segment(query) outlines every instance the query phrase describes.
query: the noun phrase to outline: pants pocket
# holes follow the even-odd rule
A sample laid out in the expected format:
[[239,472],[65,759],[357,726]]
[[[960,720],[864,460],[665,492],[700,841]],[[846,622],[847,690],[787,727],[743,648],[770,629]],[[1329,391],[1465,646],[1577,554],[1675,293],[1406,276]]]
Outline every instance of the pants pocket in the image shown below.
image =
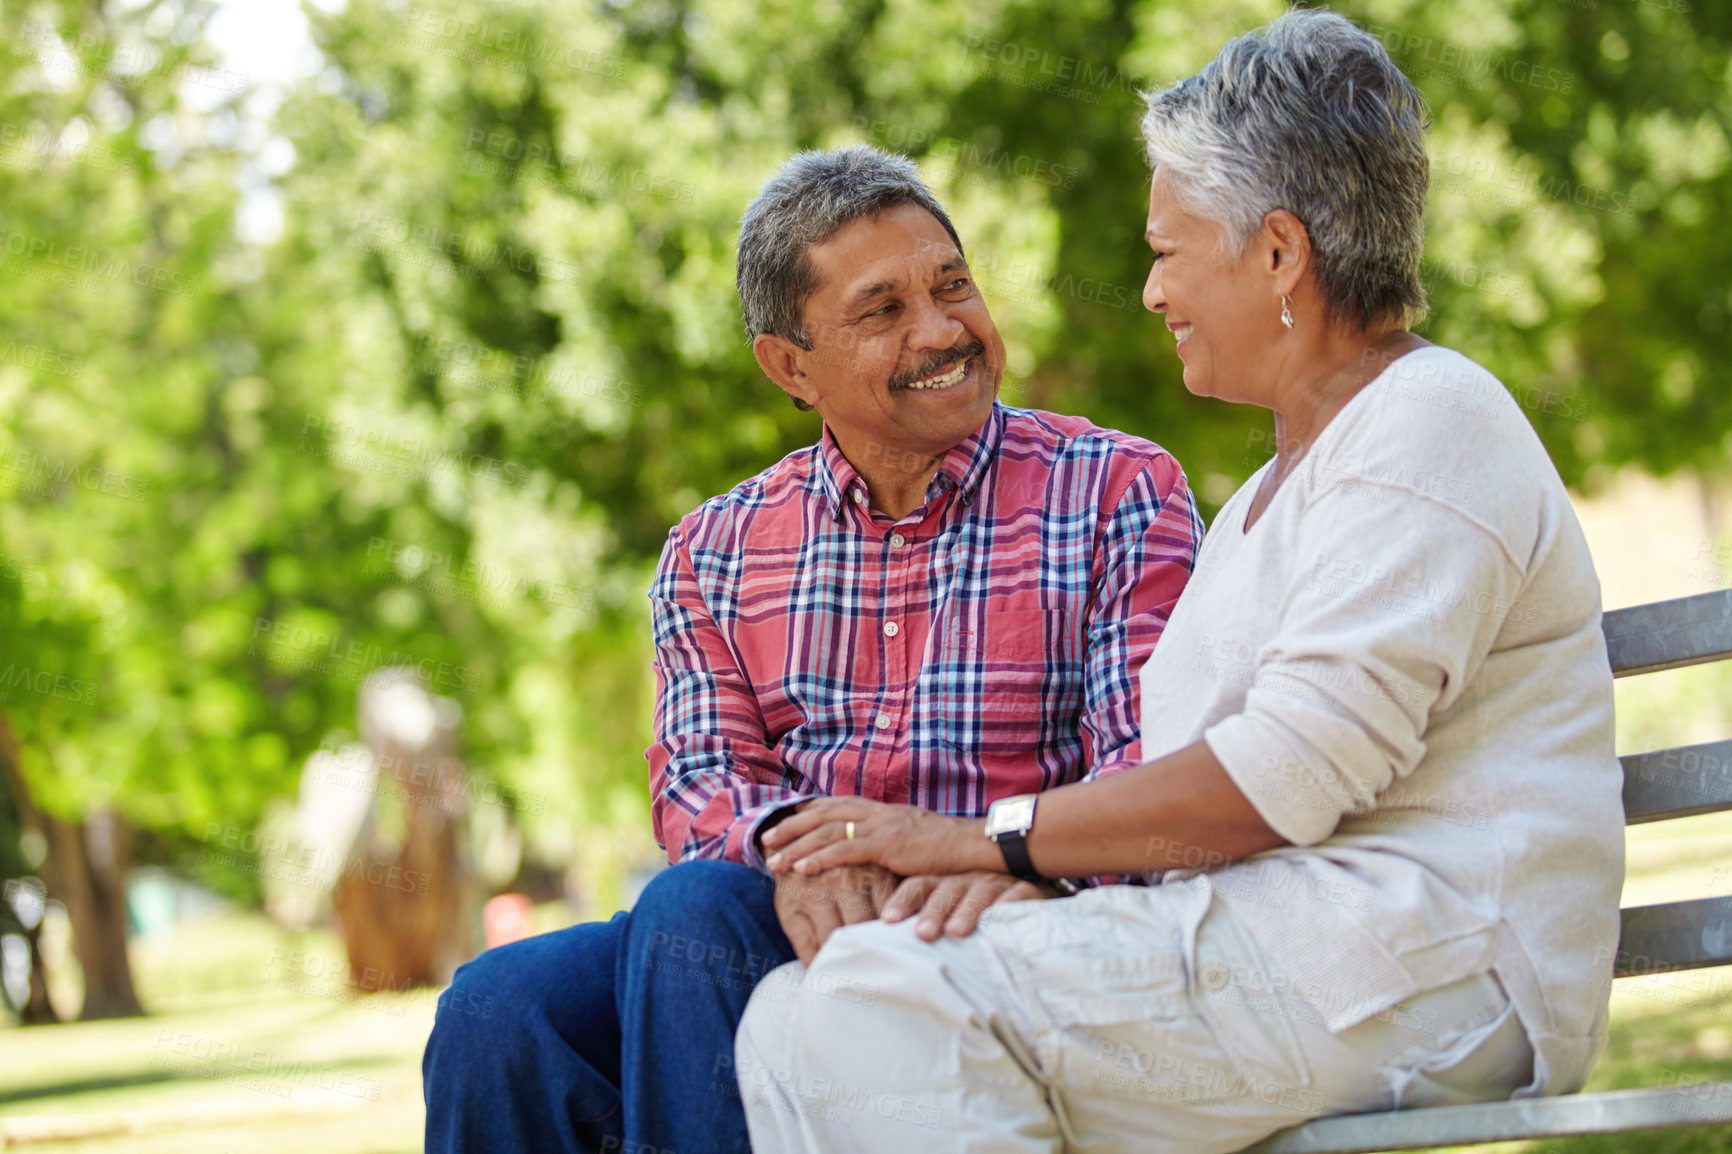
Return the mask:
[[1251,1099],[1309,1113],[1311,1072],[1295,1037],[1291,1015],[1313,1012],[1293,994],[1271,995],[1287,987],[1246,930],[1214,901],[1206,882],[1200,880],[1138,890],[1127,887],[1095,899],[1089,923],[1072,927],[1086,932],[1027,954],[1021,983],[1050,1024],[1054,1038],[1041,1049],[1061,1081],[1086,1084],[1094,1093],[1198,1105]]
[[1183,883],[1151,889],[1108,887],[1087,891],[1060,904],[1032,903],[1028,908],[1031,925],[1006,960],[1019,985],[1056,1030],[1152,1023],[1194,1015],[1187,966],[1196,927],[1209,905],[1208,891]]
[[1471,1027],[1440,1051],[1391,1069],[1391,1086],[1397,1109],[1455,1105],[1504,1100],[1533,1080],[1534,1052],[1512,1003],[1493,973],[1469,980],[1483,983],[1504,1005],[1490,1020]]
[[1280,1100],[1291,1108],[1310,1110],[1299,1102],[1313,1082],[1311,1070],[1297,1038],[1295,1022],[1322,1027],[1321,1015],[1297,994],[1284,972],[1266,955],[1249,931],[1225,908],[1216,903],[1200,925],[1196,939],[1193,994],[1200,1012],[1243,1080],[1246,1094],[1266,1103]]

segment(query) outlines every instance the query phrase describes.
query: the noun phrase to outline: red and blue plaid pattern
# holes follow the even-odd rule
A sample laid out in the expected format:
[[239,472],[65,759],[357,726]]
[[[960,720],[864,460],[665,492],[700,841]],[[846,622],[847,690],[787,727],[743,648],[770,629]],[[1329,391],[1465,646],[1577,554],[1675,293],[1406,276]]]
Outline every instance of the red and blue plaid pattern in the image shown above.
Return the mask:
[[1179,463],[1155,444],[1075,418],[996,405],[984,427],[946,455],[921,507],[896,523],[868,507],[866,487],[829,435],[690,513],[671,531],[650,593],[657,658],[656,742],[648,749],[655,833],[671,860],[723,858],[764,868],[751,836],[770,812],[799,797],[851,794],[963,816],[980,816],[993,800],[1112,773],[1140,762],[1138,676],[1190,574],[1203,528]]

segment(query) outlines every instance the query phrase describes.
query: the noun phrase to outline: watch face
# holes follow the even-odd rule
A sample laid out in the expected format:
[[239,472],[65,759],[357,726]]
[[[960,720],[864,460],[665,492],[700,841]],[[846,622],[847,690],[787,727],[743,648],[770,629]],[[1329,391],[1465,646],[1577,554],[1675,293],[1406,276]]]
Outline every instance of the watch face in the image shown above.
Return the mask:
[[1031,827],[1037,795],[1029,794],[999,800],[990,807],[986,832],[988,837],[996,837],[1003,834],[1020,831],[1025,832]]

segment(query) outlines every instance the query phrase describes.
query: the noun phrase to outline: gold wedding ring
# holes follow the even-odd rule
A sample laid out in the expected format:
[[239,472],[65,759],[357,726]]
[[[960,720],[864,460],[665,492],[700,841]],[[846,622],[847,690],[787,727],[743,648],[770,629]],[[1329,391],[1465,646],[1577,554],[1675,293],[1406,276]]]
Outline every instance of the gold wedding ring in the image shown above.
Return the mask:
[[850,840],[854,839],[856,826],[855,822],[850,820],[845,823],[845,839]]

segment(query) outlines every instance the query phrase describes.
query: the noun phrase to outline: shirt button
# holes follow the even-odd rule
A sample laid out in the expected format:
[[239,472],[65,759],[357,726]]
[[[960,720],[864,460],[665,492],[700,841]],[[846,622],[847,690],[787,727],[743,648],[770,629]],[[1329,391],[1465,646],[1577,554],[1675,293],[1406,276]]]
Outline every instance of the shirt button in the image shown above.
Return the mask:
[[890,540],[891,547],[902,547],[906,542],[904,537],[898,533],[891,535]]
[[899,631],[899,626],[897,622],[892,621],[884,623],[883,630],[884,634],[889,637],[895,637]]
[[881,713],[875,717],[874,723],[875,727],[880,730],[888,729],[892,723],[889,715]]
[[1210,962],[1202,966],[1200,974],[1202,987],[1207,991],[1214,992],[1222,990],[1229,984],[1230,976],[1230,969],[1225,965],[1218,962]]

